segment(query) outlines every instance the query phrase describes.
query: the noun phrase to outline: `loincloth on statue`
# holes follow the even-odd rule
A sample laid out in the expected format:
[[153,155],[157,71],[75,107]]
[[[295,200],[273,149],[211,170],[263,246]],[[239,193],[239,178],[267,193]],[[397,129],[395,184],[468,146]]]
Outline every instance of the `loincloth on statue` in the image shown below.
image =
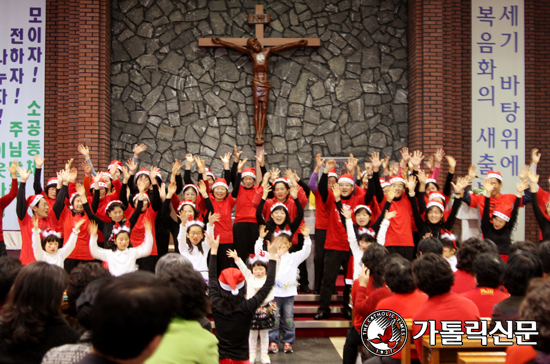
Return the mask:
[[261,102],[267,102],[269,89],[271,88],[268,82],[265,82],[254,79],[252,79],[252,80],[254,99]]

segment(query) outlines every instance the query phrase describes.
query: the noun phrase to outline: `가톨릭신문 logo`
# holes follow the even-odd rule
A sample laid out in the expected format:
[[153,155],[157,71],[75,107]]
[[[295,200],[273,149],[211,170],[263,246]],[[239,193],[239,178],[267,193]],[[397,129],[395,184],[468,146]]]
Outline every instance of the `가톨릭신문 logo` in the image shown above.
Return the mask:
[[391,356],[399,352],[404,346],[408,338],[408,334],[407,325],[404,319],[397,313],[391,310],[376,310],[366,317],[362,324],[360,334],[363,345],[373,354],[379,356]]

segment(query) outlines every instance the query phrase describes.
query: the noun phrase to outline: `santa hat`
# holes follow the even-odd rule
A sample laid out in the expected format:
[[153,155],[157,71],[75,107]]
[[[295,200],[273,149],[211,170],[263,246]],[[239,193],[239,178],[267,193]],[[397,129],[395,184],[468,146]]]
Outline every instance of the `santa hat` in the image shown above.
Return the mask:
[[111,206],[115,203],[120,203],[118,204],[125,205],[121,202],[123,201],[117,200],[113,200],[111,201],[107,204],[105,208],[105,212],[107,213],[107,212],[110,207]]
[[336,177],[334,178],[338,179],[338,175],[335,169],[336,168],[332,168],[329,170],[328,177]]
[[[135,205],[136,200],[139,196],[139,194],[136,194],[133,198],[133,201]],[[150,203],[150,198],[149,198],[147,193],[145,191],[144,194],[149,203]]]
[[267,264],[269,262],[269,258],[266,253],[262,250],[261,249],[257,255],[251,254],[249,256],[248,263],[252,266],[255,262],[259,261],[263,262]]
[[368,172],[369,171],[365,170],[363,172],[362,170],[361,176],[361,180],[364,176],[364,175],[368,173]]
[[48,236],[52,235],[59,239],[61,239],[62,235],[61,233],[54,230],[49,229],[45,229],[41,234],[43,239],[47,238]]
[[78,196],[80,195],[76,192],[74,193],[70,196],[69,202],[71,206],[68,207],[71,209],[72,209],[72,206],[74,199]]
[[105,176],[109,177],[112,181],[113,180],[113,176],[108,172],[102,172],[102,175]]
[[361,205],[357,205],[354,210],[354,212],[356,215],[358,211],[362,209],[365,209],[369,215],[372,215],[372,211],[368,206],[360,204]]
[[197,196],[199,195],[199,191],[197,186],[193,184],[186,184],[183,189],[184,192],[187,188],[191,188],[194,189],[196,194],[197,194]]
[[285,177],[279,177],[273,181],[273,186],[278,183],[280,182],[285,183],[289,188],[291,185],[291,180],[289,178]]
[[222,186],[226,188],[228,191],[228,185],[225,179],[221,178],[217,178],[212,186],[212,190],[217,187]]
[[383,188],[387,187],[391,185],[388,181],[385,180],[385,178],[379,178],[380,182],[381,188]]
[[[101,181],[98,183],[100,188],[108,188],[107,184],[105,182]],[[91,191],[92,190],[95,189],[95,182],[93,182],[90,186]]]
[[[496,206],[493,213],[493,216],[497,216],[501,218],[507,222],[509,222],[511,217],[513,206],[510,204],[500,204]],[[490,178],[494,178],[496,177],[492,177]]]
[[238,295],[240,289],[244,287],[245,283],[245,278],[241,271],[237,268],[225,268],[221,273],[219,277],[219,284],[222,289],[230,292],[234,295]]
[[211,171],[209,168],[205,168],[205,171],[206,175],[212,177],[213,180],[216,180],[216,176]]
[[344,174],[338,178],[338,184],[344,183],[348,183],[354,186],[355,182],[353,178],[350,174]]
[[145,169],[147,168],[143,168],[139,170],[135,175],[136,181],[137,179],[140,175],[147,175],[149,178],[149,170]]
[[123,165],[121,161],[117,160],[113,160],[108,166],[108,170],[109,170],[114,166],[116,165],[117,169],[121,171],[122,173],[123,169]]
[[426,185],[430,183],[432,183],[438,188],[437,180],[431,176],[426,180]]
[[29,196],[26,200],[27,206],[27,208],[31,208],[37,205],[42,198],[44,198],[44,195],[40,194],[36,195]]
[[185,200],[180,203],[177,209],[178,214],[181,211],[185,205],[188,205],[194,208],[195,210],[196,206],[191,200]]
[[446,199],[446,197],[441,193],[437,191],[433,191],[435,192],[431,192],[428,196],[429,198],[429,201],[431,201],[437,198],[442,199],[440,200],[445,201]]
[[200,226],[203,230],[205,226],[205,225],[202,221],[196,220],[194,220],[190,217],[189,221],[186,224],[186,230],[193,226]]
[[277,228],[275,232],[274,232],[272,236],[275,238],[283,234],[287,235],[290,239],[292,236],[292,232],[289,226],[288,225],[284,228],[286,229],[280,229],[278,226]]
[[251,167],[248,167],[244,169],[242,173],[242,178],[247,177],[247,176],[256,179],[256,177],[255,168]]
[[390,178],[390,184],[398,183],[402,183],[406,185],[406,182],[404,178],[400,176],[394,176]]
[[426,207],[428,211],[431,207],[435,207],[434,206],[438,208],[443,212],[444,212],[444,207],[442,203],[435,201],[430,201],[427,205]]
[[58,181],[57,177],[53,177],[48,180],[46,185],[46,189],[52,186],[57,186]]
[[287,206],[282,203],[278,202],[273,205],[272,206],[270,210],[270,212],[273,212],[276,208],[280,207],[284,208],[284,209],[288,214],[288,210]]
[[440,240],[447,239],[449,239],[453,244],[455,249],[457,249],[456,238],[456,236],[448,231],[446,230],[444,231],[446,232],[440,235]]
[[500,181],[503,182],[503,178],[501,173],[499,172],[492,171],[488,171],[486,177],[487,179],[491,178],[495,178]]

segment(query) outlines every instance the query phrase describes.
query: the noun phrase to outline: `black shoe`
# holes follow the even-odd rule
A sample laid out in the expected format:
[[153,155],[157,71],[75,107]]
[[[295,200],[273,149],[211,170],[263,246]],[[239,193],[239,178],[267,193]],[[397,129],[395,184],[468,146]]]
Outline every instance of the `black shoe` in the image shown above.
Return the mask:
[[302,285],[301,284],[298,288],[298,292],[299,291],[305,294],[310,294],[311,292],[311,291],[308,286]]
[[342,316],[344,319],[351,320],[352,316],[351,312],[348,310],[344,310],[346,311],[342,311]]
[[313,294],[320,294],[320,291],[319,290],[315,290],[314,289]]
[[314,319],[317,320],[323,320],[331,318],[329,313],[322,312],[315,315]]

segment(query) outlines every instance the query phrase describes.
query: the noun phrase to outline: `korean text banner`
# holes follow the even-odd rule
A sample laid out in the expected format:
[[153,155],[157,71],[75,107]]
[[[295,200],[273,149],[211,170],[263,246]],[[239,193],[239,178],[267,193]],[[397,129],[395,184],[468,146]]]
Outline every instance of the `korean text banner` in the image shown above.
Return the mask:
[[[7,168],[12,160],[16,159],[23,168],[32,170],[33,175],[29,177],[26,190],[26,196],[34,195],[33,187],[34,170],[33,159],[34,155],[39,154],[43,155],[44,137],[44,80],[46,13],[45,0],[2,0],[0,15],[0,192],[2,196],[9,192],[11,184],[11,177]],[[3,230],[19,230],[15,209],[15,199],[4,212]]]
[[[472,0],[472,163],[477,166],[479,179],[474,180],[473,189],[479,188],[488,171],[501,171],[504,182],[500,193],[516,194],[516,183],[520,181],[518,174],[525,165],[525,88],[524,65],[524,3],[520,0]],[[513,235],[514,240],[524,240],[524,209],[520,209],[517,226]]]

